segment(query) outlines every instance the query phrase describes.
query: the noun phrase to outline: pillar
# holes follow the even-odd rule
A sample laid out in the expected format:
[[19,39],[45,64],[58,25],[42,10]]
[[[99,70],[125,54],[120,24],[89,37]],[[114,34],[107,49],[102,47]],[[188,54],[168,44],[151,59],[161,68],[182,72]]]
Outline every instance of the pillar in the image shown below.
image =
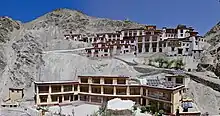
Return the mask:
[[92,93],[92,89],[90,84],[89,87],[89,93]]
[[62,102],[64,102],[64,95],[62,95]]
[[114,95],[116,95],[116,87],[114,85],[113,94]]
[[[52,88],[50,84],[49,87],[49,94],[52,93],[52,89],[51,91]],[[38,92],[38,89],[37,90]]]
[[131,87],[127,86],[127,93],[126,91],[127,95],[130,95],[130,88]]
[[152,51],[152,36],[150,36],[149,43],[149,53],[153,52]]
[[145,37],[142,37],[142,53],[145,53]]
[[102,85],[101,88],[101,94],[104,94],[104,89]]
[[117,84],[117,78],[113,78],[113,84]]
[[64,92],[64,88],[62,84],[61,87],[61,92]]
[[140,90],[140,95],[143,95],[143,87],[141,87]]
[[77,86],[77,91],[80,92],[80,85]]

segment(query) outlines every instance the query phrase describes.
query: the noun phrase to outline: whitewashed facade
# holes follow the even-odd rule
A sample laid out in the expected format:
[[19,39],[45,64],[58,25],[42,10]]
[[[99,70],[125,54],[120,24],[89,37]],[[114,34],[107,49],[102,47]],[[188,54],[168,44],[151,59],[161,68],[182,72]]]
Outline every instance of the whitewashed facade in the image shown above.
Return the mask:
[[161,52],[166,54],[169,56],[193,56],[195,59],[200,57],[201,52],[203,51],[202,47],[202,43],[206,41],[199,36],[197,31],[196,33],[192,27],[188,27],[184,25],[179,25],[175,28],[168,28],[164,27],[161,29],[157,29],[157,27],[153,25],[150,25],[143,28],[123,29],[114,33],[99,33],[94,35],[96,36],[92,37],[84,37],[80,34],[69,34],[65,35],[65,39],[68,39],[76,41],[82,41],[87,42],[92,44],[94,48],[88,49],[86,50],[88,58],[89,57],[110,57],[114,55],[127,54],[133,54],[135,55],[143,53],[152,53]]

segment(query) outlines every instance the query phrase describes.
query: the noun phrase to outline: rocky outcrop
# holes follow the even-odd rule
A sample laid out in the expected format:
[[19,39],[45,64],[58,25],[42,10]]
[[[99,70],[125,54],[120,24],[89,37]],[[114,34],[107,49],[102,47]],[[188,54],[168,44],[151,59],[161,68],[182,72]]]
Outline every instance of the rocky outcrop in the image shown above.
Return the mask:
[[204,71],[205,70],[214,72],[217,76],[220,76],[220,71],[219,67],[220,61],[220,22],[216,24],[210,31],[205,34],[204,39],[208,41],[206,42],[209,42],[211,46],[205,51],[204,51],[202,55],[201,62],[197,67],[198,67],[198,71],[202,71],[202,70]]

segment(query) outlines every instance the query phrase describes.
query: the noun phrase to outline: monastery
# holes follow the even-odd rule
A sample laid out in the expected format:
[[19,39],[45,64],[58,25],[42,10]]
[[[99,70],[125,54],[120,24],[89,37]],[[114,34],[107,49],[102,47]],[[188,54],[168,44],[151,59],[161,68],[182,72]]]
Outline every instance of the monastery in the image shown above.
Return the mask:
[[188,27],[185,25],[179,25],[175,28],[167,28],[165,27],[161,29],[157,29],[157,27],[153,25],[148,25],[143,28],[123,29],[121,31],[117,31],[114,33],[98,33],[93,37],[84,37],[80,34],[72,34],[71,32],[68,34],[64,35],[64,39],[67,39],[77,41],[82,41],[87,42],[92,44],[93,48],[86,49],[87,56],[90,57],[110,57],[115,55],[126,54],[131,53],[135,55],[142,53],[153,53],[160,52],[164,53],[169,56],[191,56],[195,59],[198,59],[200,57],[200,53],[203,51],[202,47],[204,47],[202,43],[207,42],[200,36],[198,36],[198,32],[193,29],[192,27]]

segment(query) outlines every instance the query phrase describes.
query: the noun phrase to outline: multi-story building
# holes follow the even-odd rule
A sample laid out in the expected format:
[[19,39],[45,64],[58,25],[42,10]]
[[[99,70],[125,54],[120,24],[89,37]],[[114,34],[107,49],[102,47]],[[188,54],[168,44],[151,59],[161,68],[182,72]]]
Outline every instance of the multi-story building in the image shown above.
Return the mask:
[[155,105],[158,109],[162,109],[169,113],[174,113],[179,106],[182,106],[180,101],[182,96],[184,85],[180,85],[166,81],[167,82],[162,82],[158,80],[150,80],[145,84],[136,83],[132,83],[129,77],[113,76],[78,76],[78,81],[70,81],[48,82],[35,82],[36,101],[36,105],[43,106],[48,105],[69,104],[73,101],[79,100],[82,101],[101,104],[106,102],[111,99],[115,98],[119,98],[127,100],[132,100],[141,105],[148,105],[146,104]]
[[65,35],[66,40],[67,39],[71,38],[73,40],[77,40],[91,43],[92,44],[94,48],[88,49],[86,51],[89,57],[109,57],[115,55],[132,53],[136,55],[136,54],[147,53],[162,52],[168,55],[169,56],[191,56],[195,58],[196,59],[200,57],[200,53],[203,51],[202,46],[203,48],[202,43],[205,42],[192,27],[187,27],[184,25],[179,25],[175,28],[167,28],[165,27],[161,29],[157,29],[157,27],[153,25],[150,25],[143,28],[123,29],[114,33],[99,33],[94,35],[96,36],[90,38],[86,37],[82,37],[82,35],[78,34],[69,34]]

